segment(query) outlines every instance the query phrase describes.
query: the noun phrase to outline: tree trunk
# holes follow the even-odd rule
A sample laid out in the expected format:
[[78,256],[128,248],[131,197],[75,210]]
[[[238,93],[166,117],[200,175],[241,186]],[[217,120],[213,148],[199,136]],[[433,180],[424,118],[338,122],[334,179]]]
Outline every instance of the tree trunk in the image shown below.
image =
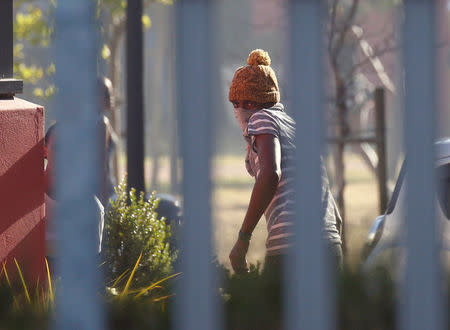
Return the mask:
[[174,66],[175,62],[174,49],[174,33],[173,29],[174,23],[173,11],[169,11],[169,38],[170,42],[169,53],[167,58],[168,62],[169,90],[168,96],[169,98],[168,102],[170,123],[169,125],[170,133],[169,145],[170,159],[170,190],[172,194],[179,194],[178,177],[178,131],[177,110],[175,104],[176,95],[175,88],[175,77]]
[[[163,149],[163,142],[169,140],[168,132],[163,128],[163,112],[168,110],[164,108],[163,93],[164,84],[162,82],[166,79],[165,72],[165,58],[166,60],[165,46],[166,40],[163,33],[161,31],[157,31],[156,35],[156,46],[151,51],[148,56],[151,58],[151,75],[149,78],[149,98],[147,101],[150,107],[150,111],[145,113],[150,117],[150,142],[149,140],[153,160],[152,179],[151,189],[157,190],[158,180],[160,168],[160,157],[165,153]],[[159,27],[163,26],[165,16],[160,8],[158,11],[155,7],[154,24]]]

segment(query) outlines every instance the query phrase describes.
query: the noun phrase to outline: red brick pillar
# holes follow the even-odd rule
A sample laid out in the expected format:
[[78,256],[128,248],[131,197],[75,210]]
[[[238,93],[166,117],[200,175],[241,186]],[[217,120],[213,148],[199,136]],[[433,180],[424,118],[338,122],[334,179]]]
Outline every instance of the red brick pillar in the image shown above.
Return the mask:
[[7,264],[8,272],[15,273],[14,257],[16,258],[30,286],[34,284],[39,276],[41,284],[44,280],[45,268],[44,260],[45,252],[44,199],[43,165],[44,161],[43,147],[44,131],[44,107],[16,98],[0,99],[0,261]]

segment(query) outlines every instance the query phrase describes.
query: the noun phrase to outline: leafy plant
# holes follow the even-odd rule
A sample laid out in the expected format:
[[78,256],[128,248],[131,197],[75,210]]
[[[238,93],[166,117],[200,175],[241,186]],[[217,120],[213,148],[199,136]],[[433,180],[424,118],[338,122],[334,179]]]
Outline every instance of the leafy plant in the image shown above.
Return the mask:
[[268,275],[262,270],[261,263],[255,265],[251,264],[249,268],[249,273],[242,275],[232,274],[222,266],[224,280],[221,292],[223,300],[226,318],[226,329],[240,330],[251,329],[281,329],[282,309],[281,280]]
[[[148,329],[154,328],[161,329],[169,329],[170,319],[170,308],[166,307],[171,303],[170,299],[173,295],[173,289],[168,285],[168,281],[179,277],[181,273],[172,274],[146,286],[132,290],[129,289],[134,280],[134,276],[142,258],[142,253],[136,262],[130,275],[126,276],[129,272],[123,274],[115,281],[111,287],[106,287],[106,294],[108,313],[108,329]],[[120,290],[121,284],[126,278],[126,283],[124,288]]]
[[[116,330],[127,329],[131,330],[160,329],[170,329],[172,312],[171,310],[173,293],[173,289],[169,282],[170,281],[179,277],[181,273],[172,274],[145,286],[134,289],[130,289],[131,286],[136,287],[133,283],[135,279],[136,270],[140,264],[142,256],[141,253],[132,270],[128,269],[115,280],[111,287],[106,287],[107,328],[111,330]],[[124,288],[123,286],[124,281],[126,283]]]
[[[110,200],[110,207],[106,214],[105,221],[105,244],[104,248],[105,272],[107,283],[111,283],[117,279],[126,275],[131,271],[133,276],[133,283],[124,285],[132,289],[144,286],[171,273],[178,252],[170,250],[170,243],[171,231],[170,226],[166,224],[165,219],[158,217],[156,210],[158,203],[154,191],[149,200],[145,200],[144,192],[138,197],[134,188],[128,191],[125,177],[115,190],[118,197],[114,200]],[[135,266],[136,259],[138,262]]]
[[[276,274],[267,272],[258,264],[250,266],[250,273],[243,275],[232,274],[224,268],[223,273],[224,282],[221,290],[226,316],[226,329],[238,330],[243,329],[282,329],[284,311],[283,302],[283,276],[282,272]],[[337,329],[365,329],[369,330],[384,329],[395,329],[396,323],[395,309],[396,305],[396,288],[393,280],[385,269],[380,268],[370,272],[364,272],[358,269],[354,270],[345,268],[341,274],[336,278],[336,287]]]
[[50,314],[54,307],[54,300],[52,279],[46,260],[47,272],[47,279],[48,283],[40,283],[38,278],[38,282],[31,286],[25,282],[24,275],[16,259],[14,261],[17,274],[11,279],[5,263],[1,266],[0,275],[0,329],[6,329],[10,330],[21,329],[47,329],[49,324]]
[[153,302],[164,302],[170,297],[174,294],[170,294],[167,288],[162,286],[162,284],[173,278],[175,278],[181,275],[181,273],[176,273],[159,280],[151,284],[134,290],[130,290],[130,287],[134,279],[135,272],[139,265],[142,257],[142,253],[136,262],[134,267],[126,282],[125,286],[120,292],[119,284],[126,278],[125,273],[120,276],[115,281],[111,287],[106,287],[107,297],[120,300],[132,298],[135,299],[144,298],[148,299]]
[[[111,287],[107,287],[103,296],[107,311],[108,329],[114,330],[119,329],[169,329],[170,319],[170,299],[173,295],[170,282],[180,276],[180,273],[171,275],[137,289],[130,289],[131,285],[135,280],[134,275],[140,262],[139,258],[130,274],[119,277]],[[40,284],[39,279],[34,283],[25,283],[25,275],[16,260],[14,260],[15,265],[11,264],[17,273],[13,278],[4,263],[0,268],[0,329],[17,330],[35,329],[42,330],[51,328],[51,317],[55,307],[54,300],[53,282],[47,261],[46,262],[47,271],[45,283]],[[120,287],[122,282],[126,282],[125,288]]]
[[338,282],[337,299],[339,329],[386,329],[384,330],[396,329],[396,287],[393,279],[387,269],[380,267],[369,272],[365,272],[361,270],[354,271],[346,268],[339,278]]
[[23,79],[25,83],[33,86],[33,95],[42,99],[47,99],[54,95],[55,91],[55,87],[52,81],[52,77],[55,72],[55,64],[50,60],[42,67],[34,53],[30,56],[30,50],[44,49],[48,49],[54,36],[54,23],[53,14],[56,4],[56,0],[48,0],[42,3],[35,4],[33,0],[19,0],[14,2],[14,8],[15,12],[14,21],[14,73],[16,78]]
[[[225,329],[235,330],[259,329],[264,330],[281,329],[283,324],[283,285],[281,276],[274,277],[263,270],[260,264],[250,266],[250,273],[243,275],[233,274],[222,265],[216,262],[214,265],[222,275],[223,285],[217,288],[222,297],[225,314]],[[173,289],[171,282],[179,277],[180,273],[170,275],[137,287],[133,284],[144,254],[141,255],[130,269],[116,279],[111,287],[106,288],[105,300],[107,313],[107,328],[113,330],[126,329],[130,330],[159,329],[170,329],[172,325],[173,307]],[[345,268],[336,281],[337,295],[337,318],[336,329],[358,329],[371,330],[396,328],[396,288],[390,275],[386,270],[377,269],[370,273]],[[51,314],[54,310],[52,282],[47,268],[49,282],[46,288],[35,285],[35,295],[30,290],[30,283],[25,284],[19,275],[13,282],[4,265],[0,269],[0,329],[16,330],[31,329],[50,329]],[[21,272],[17,263],[17,271]],[[450,329],[449,323],[446,329]]]

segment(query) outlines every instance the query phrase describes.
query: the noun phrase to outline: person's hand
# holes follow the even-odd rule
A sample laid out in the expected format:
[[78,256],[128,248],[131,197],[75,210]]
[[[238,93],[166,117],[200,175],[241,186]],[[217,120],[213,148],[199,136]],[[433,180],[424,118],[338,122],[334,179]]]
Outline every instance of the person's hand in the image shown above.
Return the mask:
[[249,241],[245,241],[240,239],[238,239],[235,244],[230,253],[229,257],[233,270],[238,274],[248,273],[248,269],[246,257],[249,245]]

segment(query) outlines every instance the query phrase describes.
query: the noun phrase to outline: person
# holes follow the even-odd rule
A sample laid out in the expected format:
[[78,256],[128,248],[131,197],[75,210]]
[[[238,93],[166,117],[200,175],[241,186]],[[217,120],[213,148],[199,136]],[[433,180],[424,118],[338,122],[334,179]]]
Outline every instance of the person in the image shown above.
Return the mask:
[[106,114],[112,111],[113,107],[112,97],[113,93],[113,87],[111,82],[107,77],[102,77],[97,79],[97,86],[99,98],[98,100],[99,108],[98,106],[99,111],[97,119],[97,128],[100,137],[101,163],[100,191],[97,195],[103,205],[107,206],[109,199],[114,193],[114,187],[117,186],[117,181],[114,169],[114,163],[115,153],[117,152],[118,138]]
[[[44,167],[44,180],[45,202],[46,242],[46,256],[51,266],[59,255],[57,251],[57,247],[59,243],[58,235],[56,234],[55,225],[53,221],[53,214],[52,214],[57,202],[57,197],[55,194],[55,180],[56,172],[54,163],[55,151],[55,137],[57,130],[57,123],[49,127],[44,138],[44,158],[46,159],[46,163]],[[102,249],[102,243],[104,224],[104,216],[105,212],[102,204],[98,197],[95,195],[93,196],[97,209],[98,231],[97,252],[100,253]]]
[[[96,118],[96,127],[99,140],[99,173],[100,177],[98,189],[93,197],[97,208],[98,220],[98,252],[100,253],[102,248],[105,208],[109,202],[109,198],[114,194],[114,188],[116,185],[116,180],[112,170],[114,154],[116,151],[117,137],[112,127],[106,114],[112,110],[112,83],[107,77],[99,77],[97,81],[98,99],[97,97],[98,112]],[[46,196],[46,215],[47,223],[46,230],[47,256],[50,258],[57,256],[55,247],[58,240],[51,219],[51,211],[54,207],[56,199],[54,192],[54,179],[55,175],[54,166],[55,142],[55,133],[57,124],[53,124],[47,131],[44,140],[44,156],[47,161],[44,170],[44,181]]]
[[[264,212],[266,220],[268,235],[266,242],[266,253],[264,269],[271,269],[278,273],[282,268],[283,260],[293,239],[294,222],[299,220],[295,218],[294,181],[295,133],[296,123],[285,111],[284,105],[280,101],[280,94],[276,74],[270,66],[271,60],[267,52],[258,49],[251,52],[248,58],[248,65],[237,69],[235,73],[229,89],[229,100],[233,105],[235,115],[247,144],[245,163],[248,172],[255,180],[249,204],[236,241],[229,255],[230,260],[233,270],[237,273],[244,273],[248,271],[246,256],[249,246],[252,233]],[[340,229],[341,219],[335,202],[330,190],[325,168],[322,164],[322,207],[323,219],[312,219],[308,221],[324,221],[323,234],[337,263],[342,264],[342,255]]]

